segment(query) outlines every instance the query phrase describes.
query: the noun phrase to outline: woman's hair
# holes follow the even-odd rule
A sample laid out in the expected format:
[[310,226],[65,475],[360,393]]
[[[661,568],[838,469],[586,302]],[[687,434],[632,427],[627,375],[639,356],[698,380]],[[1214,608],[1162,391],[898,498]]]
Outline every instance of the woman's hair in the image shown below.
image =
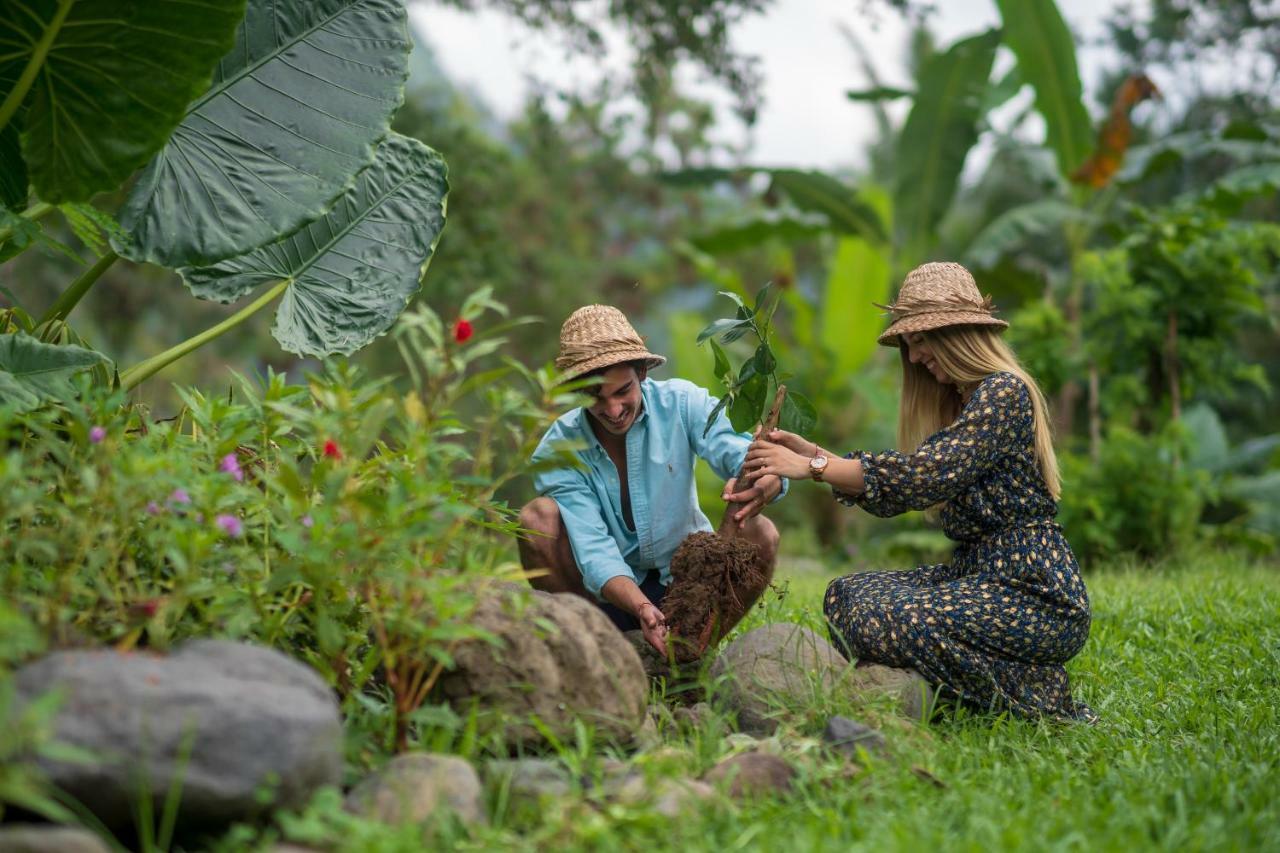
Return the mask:
[[932,434],[953,422],[959,415],[963,404],[959,387],[974,384],[997,372],[1008,372],[1018,377],[1027,387],[1033,406],[1036,455],[1045,484],[1054,498],[1059,499],[1061,484],[1046,400],[1038,385],[1021,365],[1013,351],[991,326],[957,325],[924,332],[938,366],[958,384],[951,385],[940,384],[923,365],[911,363],[905,340],[900,348],[904,375],[899,418],[899,441],[903,451],[912,451]]

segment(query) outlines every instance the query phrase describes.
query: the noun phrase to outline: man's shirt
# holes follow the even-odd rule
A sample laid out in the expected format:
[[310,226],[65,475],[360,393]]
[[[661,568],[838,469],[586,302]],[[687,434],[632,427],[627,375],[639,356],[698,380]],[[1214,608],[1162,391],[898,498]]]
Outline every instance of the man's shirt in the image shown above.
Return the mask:
[[587,590],[599,599],[602,587],[614,577],[627,576],[640,583],[647,571],[659,569],[662,584],[669,585],[671,556],[689,533],[714,530],[698,506],[694,474],[695,461],[700,456],[724,480],[737,476],[752,437],[734,431],[723,411],[719,414],[704,438],[703,432],[716,400],[700,387],[681,379],[658,381],[645,378],[641,385],[643,408],[625,435],[627,478],[634,530],[628,527],[623,514],[620,477],[612,460],[593,432],[585,408],[577,408],[561,416],[543,438],[533,455],[534,462],[554,456],[553,444],[570,440],[587,445],[577,453],[582,468],[563,467],[536,473],[533,481],[539,494],[555,499]]

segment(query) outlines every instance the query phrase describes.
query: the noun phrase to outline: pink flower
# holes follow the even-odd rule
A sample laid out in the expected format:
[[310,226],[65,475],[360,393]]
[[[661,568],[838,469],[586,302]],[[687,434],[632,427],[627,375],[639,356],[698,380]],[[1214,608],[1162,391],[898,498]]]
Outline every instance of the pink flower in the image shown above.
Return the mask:
[[150,516],[155,516],[161,513],[161,509],[158,503],[154,500],[147,503],[146,507],[146,511]]
[[192,501],[186,490],[180,487],[173,490],[168,499],[168,503],[177,505],[188,504]]
[[243,473],[239,465],[236,453],[230,453],[223,457],[220,463],[219,470],[229,474],[238,482],[243,481]]
[[91,443],[96,444],[101,443],[106,436],[106,429],[99,425],[94,425],[89,432],[89,439]]
[[328,439],[324,442],[322,452],[325,457],[335,459],[341,459],[343,454],[339,446],[335,440]]
[[313,527],[314,521],[312,517],[308,514],[301,517],[300,522],[303,527],[309,529]]
[[233,537],[239,537],[243,532],[243,525],[239,518],[233,515],[225,514],[219,514],[215,520],[215,524],[227,535]]
[[453,329],[453,335],[456,342],[463,343],[473,336],[474,330],[472,324],[465,319],[458,319],[455,323]]

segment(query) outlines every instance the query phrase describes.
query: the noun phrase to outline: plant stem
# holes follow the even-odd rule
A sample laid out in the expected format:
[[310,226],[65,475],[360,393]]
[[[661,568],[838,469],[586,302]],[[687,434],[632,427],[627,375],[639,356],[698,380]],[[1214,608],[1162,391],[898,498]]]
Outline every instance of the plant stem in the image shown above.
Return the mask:
[[0,106],[0,131],[4,128],[16,112],[34,82],[61,27],[75,0],[59,0],[58,7],[40,40],[35,45],[27,64],[11,91]]
[[[39,220],[56,209],[54,205],[42,202],[37,202],[18,215],[24,218],[33,221]],[[0,243],[2,243],[10,238],[13,232],[12,226],[0,226]]]
[[121,388],[128,391],[166,366],[233,328],[271,302],[289,286],[291,279],[285,279],[274,285],[256,300],[237,313],[203,332],[183,342],[124,371],[120,377]]
[[120,257],[110,250],[78,278],[59,297],[40,319],[38,326],[56,320],[65,320],[84,295],[106,270]]

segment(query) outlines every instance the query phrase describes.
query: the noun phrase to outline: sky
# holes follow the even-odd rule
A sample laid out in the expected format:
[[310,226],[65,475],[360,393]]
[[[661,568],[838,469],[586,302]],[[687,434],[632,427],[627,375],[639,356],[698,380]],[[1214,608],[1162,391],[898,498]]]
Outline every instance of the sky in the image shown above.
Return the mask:
[[[905,69],[907,27],[897,15],[884,9],[874,14],[856,0],[776,0],[767,13],[742,22],[733,35],[736,49],[760,57],[764,81],[763,106],[755,126],[749,130],[733,117],[728,94],[689,78],[697,93],[714,100],[719,120],[713,137],[727,146],[747,149],[745,159],[758,164],[827,169],[859,165],[859,154],[875,134],[871,108],[847,100],[845,91],[866,85],[857,59],[841,29],[855,33],[869,51],[886,84],[909,84]],[[411,5],[412,25],[437,49],[437,59],[454,82],[478,92],[500,118],[513,118],[538,80],[565,87],[588,86],[600,76],[600,61],[566,55],[560,43],[525,28],[510,17],[489,11],[467,13],[429,3]],[[1084,43],[1078,58],[1087,93],[1109,59],[1103,48],[1089,46],[1104,33],[1104,22],[1116,0],[1072,0],[1058,3],[1071,28]],[[931,21],[940,46],[999,24],[995,0],[940,0]],[[615,33],[603,65],[620,70],[626,67],[627,47]],[[996,74],[1013,61],[1007,54],[997,59]]]

